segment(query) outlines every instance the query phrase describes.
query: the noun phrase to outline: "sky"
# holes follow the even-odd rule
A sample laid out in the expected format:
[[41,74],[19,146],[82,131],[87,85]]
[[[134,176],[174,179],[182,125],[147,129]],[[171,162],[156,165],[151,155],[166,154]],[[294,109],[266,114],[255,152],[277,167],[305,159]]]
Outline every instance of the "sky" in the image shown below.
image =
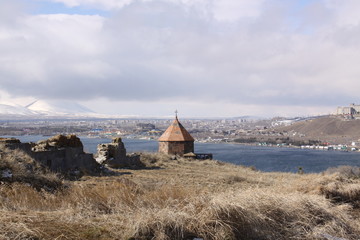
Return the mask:
[[360,1],[356,0],[0,0],[0,103],[11,102],[26,105],[36,99],[77,102],[99,113],[110,114],[148,116],[171,116],[177,108],[182,117],[232,117],[249,115],[266,117],[281,116],[304,116],[334,113],[337,106],[346,106],[352,103],[359,103],[360,75]]

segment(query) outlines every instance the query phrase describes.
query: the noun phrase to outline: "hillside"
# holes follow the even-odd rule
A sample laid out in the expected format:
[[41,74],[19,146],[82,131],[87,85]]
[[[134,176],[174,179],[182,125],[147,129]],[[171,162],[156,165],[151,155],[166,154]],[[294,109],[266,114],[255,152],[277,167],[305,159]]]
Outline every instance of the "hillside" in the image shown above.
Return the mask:
[[335,143],[348,143],[352,141],[358,141],[360,138],[360,120],[347,120],[340,118],[331,116],[329,117],[325,117],[308,120],[295,123],[289,126],[276,128],[276,131],[281,132],[292,132],[305,135],[306,138],[310,139],[334,142]]
[[307,174],[273,173],[262,173],[253,169],[209,160],[204,161],[180,159],[171,161],[168,155],[150,154],[142,154],[142,161],[149,167],[141,170],[122,169],[113,171],[111,175],[99,177],[83,177],[81,181],[67,182],[65,187],[56,192],[40,191],[25,183],[0,184],[0,239],[140,239],[155,239],[159,240],[172,239],[201,239],[212,240],[235,239],[268,239],[272,240],[293,239],[357,239],[360,234],[360,224],[358,212],[360,204],[359,169],[339,168],[341,173]]

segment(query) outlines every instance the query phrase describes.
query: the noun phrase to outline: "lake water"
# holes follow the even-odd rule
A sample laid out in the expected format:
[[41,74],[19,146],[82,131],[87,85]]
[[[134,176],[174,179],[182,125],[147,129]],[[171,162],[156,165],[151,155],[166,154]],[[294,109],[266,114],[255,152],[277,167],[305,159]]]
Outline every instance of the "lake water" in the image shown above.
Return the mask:
[[[273,171],[292,172],[296,172],[301,166],[306,173],[315,172],[321,172],[329,168],[343,165],[356,166],[360,166],[360,153],[352,152],[327,151],[304,149],[252,146],[233,144],[195,143],[195,152],[200,153],[213,153],[215,159],[240,165],[249,166],[254,166],[256,169],[269,172]],[[135,152],[156,152],[159,144],[155,141],[132,139],[123,139],[126,148],[128,153]],[[111,139],[90,138],[80,137],[83,143],[85,152],[95,153],[98,144],[111,142]],[[23,142],[37,141],[48,138],[41,136],[15,136]]]

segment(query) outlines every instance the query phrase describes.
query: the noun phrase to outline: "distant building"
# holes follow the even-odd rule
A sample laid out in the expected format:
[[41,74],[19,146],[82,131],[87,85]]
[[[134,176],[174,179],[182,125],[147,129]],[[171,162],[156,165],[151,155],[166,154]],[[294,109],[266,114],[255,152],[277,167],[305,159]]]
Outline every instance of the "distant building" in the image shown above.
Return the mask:
[[357,105],[353,103],[352,105],[351,103],[349,107],[338,107],[337,110],[336,114],[338,115],[342,115],[346,118],[351,119],[356,119],[360,118],[360,105]]
[[155,125],[150,123],[140,123],[136,124],[136,126],[137,130],[144,131],[150,131],[155,129]]
[[353,110],[355,114],[360,114],[360,105],[350,104],[350,106]]
[[174,155],[178,155],[182,156],[185,154],[190,153],[194,153],[194,139],[178,120],[177,115],[176,116],[176,117],[172,124],[168,127],[166,131],[162,134],[158,140],[159,142],[159,152],[162,153]]

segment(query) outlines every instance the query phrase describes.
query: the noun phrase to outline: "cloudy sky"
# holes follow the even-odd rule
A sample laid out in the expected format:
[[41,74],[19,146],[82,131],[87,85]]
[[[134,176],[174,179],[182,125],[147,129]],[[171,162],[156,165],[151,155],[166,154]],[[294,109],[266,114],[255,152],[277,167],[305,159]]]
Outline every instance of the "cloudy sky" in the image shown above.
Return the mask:
[[183,117],[208,117],[252,115],[259,116],[303,116],[333,112],[337,106],[360,102],[360,0],[0,0],[0,103],[15,102],[25,105],[35,99],[50,100],[69,100],[80,103],[99,113],[150,116],[171,116],[176,108]]

